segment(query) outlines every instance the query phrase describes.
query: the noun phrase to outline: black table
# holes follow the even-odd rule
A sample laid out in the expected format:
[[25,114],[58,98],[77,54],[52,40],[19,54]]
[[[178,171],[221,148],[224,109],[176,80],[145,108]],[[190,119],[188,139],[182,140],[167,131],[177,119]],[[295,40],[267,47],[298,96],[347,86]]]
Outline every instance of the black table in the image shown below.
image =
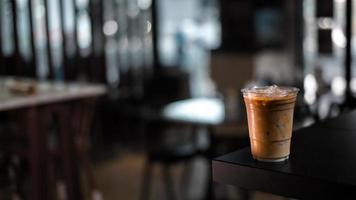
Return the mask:
[[243,188],[271,193],[294,198],[329,199],[338,199],[343,198],[352,199],[356,199],[356,110],[337,118],[331,119],[297,131],[293,132],[290,159],[286,162],[277,164],[258,162],[253,159],[250,152],[250,147],[215,158],[212,162],[213,172],[213,180],[218,183],[235,185]]

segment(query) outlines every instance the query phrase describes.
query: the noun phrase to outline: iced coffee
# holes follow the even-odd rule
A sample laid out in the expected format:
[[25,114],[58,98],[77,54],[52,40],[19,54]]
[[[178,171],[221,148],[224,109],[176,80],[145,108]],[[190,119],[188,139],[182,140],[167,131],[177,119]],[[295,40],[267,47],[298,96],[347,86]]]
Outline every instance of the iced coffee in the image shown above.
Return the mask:
[[289,158],[293,121],[293,112],[297,94],[299,89],[292,87],[280,87],[273,85],[275,86],[255,87],[242,89],[247,112],[249,134],[251,146],[251,151],[254,158],[261,161],[274,162],[284,161]]

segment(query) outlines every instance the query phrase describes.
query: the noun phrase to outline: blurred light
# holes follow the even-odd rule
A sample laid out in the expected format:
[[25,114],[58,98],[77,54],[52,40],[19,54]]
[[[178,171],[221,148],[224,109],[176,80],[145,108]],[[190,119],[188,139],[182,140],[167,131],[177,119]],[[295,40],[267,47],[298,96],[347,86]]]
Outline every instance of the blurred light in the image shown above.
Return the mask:
[[316,93],[318,86],[315,76],[312,74],[307,74],[304,79],[304,90],[307,91],[315,91]]
[[[74,30],[75,25],[74,10],[75,9],[73,3],[72,5],[72,0],[63,0],[63,8],[64,8],[66,12],[65,13],[65,17],[63,18],[64,26],[63,28],[66,34],[70,34],[75,31]],[[69,48],[69,46],[68,45],[67,52],[68,50],[68,55],[74,55],[75,51],[73,50],[76,48]]]
[[344,3],[346,1],[344,0],[335,0],[335,3]]
[[147,21],[147,28],[146,33],[150,33],[152,28],[152,25],[150,21],[148,19]]
[[356,78],[352,78],[351,81],[350,85],[351,91],[356,93]]
[[187,19],[183,20],[181,27],[182,27],[182,30],[187,38],[191,40],[194,40],[195,39],[197,35],[201,30],[197,30],[196,25],[192,19]]
[[17,5],[20,7],[25,7],[27,3],[27,0],[17,0]]
[[1,43],[1,48],[3,55],[8,56],[10,56],[14,51],[14,42],[13,31],[12,27],[13,21],[12,15],[11,2],[7,1],[0,1],[0,14],[1,28],[2,26],[1,33],[1,39],[0,37]]
[[133,18],[137,17],[140,11],[138,7],[133,5],[131,5],[127,11],[127,15],[132,18]]
[[138,0],[138,7],[143,10],[144,10],[148,9],[151,5],[152,4],[152,0]]
[[329,116],[330,110],[330,106],[331,106],[329,101],[325,99],[322,99],[319,104],[318,113],[320,119],[325,119]]
[[215,20],[209,20],[209,22],[206,22],[199,26],[202,31],[198,32],[199,36],[197,36],[203,40],[205,44],[205,47],[211,49],[215,49],[219,47],[221,42],[221,32],[219,24],[220,23]]
[[304,79],[304,99],[309,105],[314,103],[316,99],[316,94],[318,87],[318,85],[315,76],[312,74],[307,74]]
[[29,62],[31,58],[32,55],[31,50],[31,45],[30,40],[31,42],[30,35],[30,31],[28,15],[27,2],[28,4],[27,0],[17,0],[17,19],[16,17],[17,23],[17,29],[18,27],[17,35],[19,44],[19,52],[22,57],[27,61]]
[[217,124],[222,122],[225,118],[224,103],[220,99],[212,98],[197,98],[193,100],[183,100],[172,103],[165,107],[163,111],[163,115],[168,118],[173,120],[186,121],[192,121],[204,123],[208,123]]
[[89,15],[85,12],[81,12],[83,13],[79,14],[77,21],[78,30],[77,34],[78,40],[78,44],[81,49],[84,49],[90,47],[92,40],[91,32],[91,27]]
[[89,1],[87,0],[76,0],[76,2],[77,8],[82,9],[86,8],[88,5]]
[[141,38],[136,36],[137,37],[132,37],[130,47],[131,45],[131,50],[135,52],[140,50],[141,48],[142,50],[142,43]]
[[310,105],[314,103],[316,100],[316,95],[315,93],[305,92],[304,97],[305,102]]
[[35,11],[35,15],[37,19],[42,19],[40,18],[44,17],[45,13],[45,9],[44,5],[38,5],[38,7],[36,8],[38,8],[36,12]]
[[105,35],[110,36],[114,35],[118,30],[118,26],[117,22],[113,20],[110,20],[105,22],[103,27],[103,31]]
[[317,22],[318,25],[320,29],[332,29],[333,23],[333,22],[332,18],[328,17],[321,17],[323,18],[319,18]]
[[127,49],[129,46],[129,42],[127,37],[123,37],[119,42],[119,45],[121,49]]
[[120,80],[120,76],[118,68],[117,57],[116,58],[117,52],[117,46],[114,39],[113,38],[109,38],[106,42],[105,47],[105,58],[107,65],[106,75],[108,83],[113,87],[117,87],[117,84],[118,86]]
[[332,32],[332,40],[335,44],[336,45],[342,48],[344,48],[346,44],[346,40],[344,35],[341,29],[334,29]]
[[343,95],[346,89],[346,82],[345,78],[339,76],[337,77],[336,77],[332,80],[331,85],[331,89],[334,94],[338,96],[339,96]]

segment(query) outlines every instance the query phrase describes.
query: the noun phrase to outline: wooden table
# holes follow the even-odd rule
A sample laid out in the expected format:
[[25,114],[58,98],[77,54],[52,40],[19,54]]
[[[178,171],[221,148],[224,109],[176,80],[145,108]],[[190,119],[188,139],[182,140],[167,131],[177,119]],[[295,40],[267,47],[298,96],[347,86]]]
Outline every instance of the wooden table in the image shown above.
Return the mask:
[[290,159],[283,163],[276,164],[258,162],[253,159],[250,152],[250,147],[240,150],[215,158],[212,163],[213,171],[213,178],[215,182],[226,184],[235,185],[243,188],[271,193],[294,198],[321,199],[356,199],[356,110],[339,117],[293,132]]
[[81,199],[79,179],[75,161],[75,142],[73,136],[85,134],[88,130],[90,123],[90,114],[94,107],[94,100],[98,97],[105,94],[106,90],[105,86],[96,84],[76,83],[46,82],[35,82],[30,79],[16,78],[16,81],[27,82],[35,85],[36,91],[34,94],[15,94],[9,91],[9,87],[15,83],[14,77],[0,77],[0,111],[15,111],[23,113],[25,124],[24,124],[29,142],[29,148],[28,155],[30,163],[31,185],[31,199],[35,200],[52,198],[48,190],[51,180],[48,176],[48,164],[49,160],[48,153],[47,135],[48,127],[47,121],[51,113],[54,112],[58,115],[59,133],[60,152],[62,159],[66,189],[66,194],[69,199]]

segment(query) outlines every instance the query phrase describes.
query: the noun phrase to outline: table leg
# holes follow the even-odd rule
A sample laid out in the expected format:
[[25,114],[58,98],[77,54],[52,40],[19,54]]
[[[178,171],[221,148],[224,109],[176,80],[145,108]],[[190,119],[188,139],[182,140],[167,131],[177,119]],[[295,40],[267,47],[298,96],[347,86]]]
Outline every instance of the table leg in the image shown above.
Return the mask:
[[80,174],[78,170],[77,163],[75,157],[75,152],[74,147],[72,127],[71,125],[76,119],[71,116],[71,112],[68,110],[70,109],[69,105],[63,105],[58,109],[59,115],[59,133],[61,148],[61,155],[63,162],[66,189],[67,193],[68,200],[78,200],[83,199],[80,188]]
[[90,140],[89,136],[95,105],[95,100],[90,99],[83,101],[79,102],[75,105],[73,109],[75,112],[76,122],[73,125],[75,131],[77,152],[84,169],[85,174],[90,192],[91,192],[91,199],[102,199],[101,193],[100,193],[95,184],[94,175],[92,169],[92,165],[91,160],[89,155],[90,145]]
[[35,200],[47,199],[48,196],[46,188],[47,186],[46,181],[47,183],[47,173],[46,158],[47,142],[46,138],[47,135],[40,126],[40,122],[39,117],[38,108],[34,107],[32,108],[26,109],[24,114],[25,120],[25,124],[27,133],[29,140],[29,153],[31,181],[31,195],[30,199]]
[[86,101],[71,102],[67,104],[59,105],[57,109],[59,128],[59,135],[61,147],[61,156],[63,160],[64,176],[68,199],[82,199],[83,195],[81,191],[80,181],[79,164],[82,164],[84,168],[84,172],[88,181],[88,185],[93,199],[102,199],[100,192],[97,190],[92,172],[92,167],[89,155],[88,156],[89,144],[89,139],[88,134],[90,131],[92,117],[95,104],[95,100],[84,100]]

